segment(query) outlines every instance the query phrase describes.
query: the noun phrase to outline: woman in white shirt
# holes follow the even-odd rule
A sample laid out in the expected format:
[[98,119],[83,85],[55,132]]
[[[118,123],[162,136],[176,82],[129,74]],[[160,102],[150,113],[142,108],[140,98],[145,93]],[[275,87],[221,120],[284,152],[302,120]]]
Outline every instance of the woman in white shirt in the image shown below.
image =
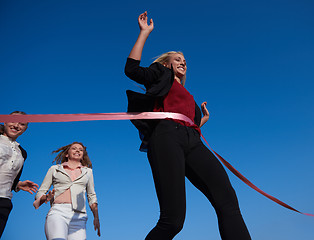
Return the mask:
[[[13,195],[12,190],[17,192],[20,190],[26,191],[32,194],[37,191],[38,185],[29,180],[21,181],[19,180],[22,172],[23,166],[27,156],[26,152],[20,145],[16,140],[21,135],[26,131],[28,124],[21,122],[9,122],[0,125],[0,239],[1,237],[7,222],[8,218],[13,206],[11,200]],[[15,111],[10,114],[13,115],[25,115],[26,113],[19,111]]]
[[[86,148],[82,143],[74,142],[58,149],[52,152],[58,154],[54,161],[58,164],[50,167],[35,197],[34,206],[36,209],[43,203],[51,202],[51,208],[47,215],[45,225],[45,232],[47,240],[57,239],[76,240],[86,239],[86,223],[87,219],[86,206],[86,192],[89,205],[94,216],[94,227],[100,237],[100,226],[98,212],[98,207],[93,178],[92,165],[87,153]],[[49,191],[52,184],[54,189]]]

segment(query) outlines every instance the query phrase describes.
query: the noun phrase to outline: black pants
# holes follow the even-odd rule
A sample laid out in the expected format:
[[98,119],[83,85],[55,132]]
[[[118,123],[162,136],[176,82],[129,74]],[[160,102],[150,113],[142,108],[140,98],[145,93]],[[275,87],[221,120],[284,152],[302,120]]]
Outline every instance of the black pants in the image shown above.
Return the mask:
[[8,218],[9,215],[13,207],[11,200],[7,198],[0,198],[0,239],[5,228]]
[[152,135],[149,143],[148,152],[148,157],[151,167],[160,208],[160,218],[157,224],[150,232],[147,236],[145,240],[169,240],[174,238],[176,234],[180,232],[184,224],[186,209],[185,184],[185,175],[189,181],[205,195],[215,209],[218,219],[220,235],[223,240],[247,240],[251,239],[239,209],[238,202],[235,192],[223,167],[218,160],[204,145],[200,139],[199,133],[195,130],[181,125],[169,120],[162,120],[157,126]]

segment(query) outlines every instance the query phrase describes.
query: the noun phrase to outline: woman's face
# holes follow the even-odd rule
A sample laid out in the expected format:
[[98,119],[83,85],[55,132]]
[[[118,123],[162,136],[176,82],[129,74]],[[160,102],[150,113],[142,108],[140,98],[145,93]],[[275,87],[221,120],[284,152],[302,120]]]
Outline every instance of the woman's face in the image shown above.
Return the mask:
[[[14,122],[10,122],[8,123],[4,123],[4,131],[3,135],[8,137],[9,138],[14,141],[21,135],[26,131],[28,123]],[[18,113],[14,113],[11,115],[21,115]]]
[[186,63],[186,61],[183,55],[179,53],[175,53],[170,55],[169,60],[168,62],[164,64],[166,67],[171,68],[171,64],[172,65],[175,76],[179,78],[180,80],[186,73],[187,68]]
[[81,161],[83,159],[84,153],[84,149],[82,145],[80,144],[74,143],[76,144],[72,144],[68,151],[67,155],[65,156],[69,159],[67,160]]

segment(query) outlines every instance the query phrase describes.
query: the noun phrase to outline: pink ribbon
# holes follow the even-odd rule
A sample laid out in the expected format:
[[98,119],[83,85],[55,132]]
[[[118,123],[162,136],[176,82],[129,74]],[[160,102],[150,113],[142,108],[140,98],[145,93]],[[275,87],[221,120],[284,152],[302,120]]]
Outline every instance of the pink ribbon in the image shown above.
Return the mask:
[[302,214],[305,215],[314,217],[314,214],[310,214],[301,212],[292,207],[278,199],[268,194],[260,189],[251,182],[244,176],[238,171],[227,161],[212,149],[209,145],[207,141],[202,134],[203,141],[204,140],[205,141],[207,145],[210,149],[225,166],[236,176],[242,181],[250,187],[266,197],[280,205],[286,208],[291,210]]
[[0,115],[0,122],[60,122],[82,121],[105,120],[126,120],[147,119],[166,119],[166,118],[182,120],[189,123],[193,125],[194,123],[189,118],[184,115],[179,113],[159,112],[143,112],[135,113],[137,112],[127,113],[124,112],[120,113],[98,113],[76,114],[47,114],[25,115],[16,114],[10,115]]
[[[127,113],[121,112],[123,113],[101,113],[79,114],[47,114],[25,115],[0,115],[0,122],[61,122],[82,121],[105,120],[125,120],[148,119],[175,119],[184,121],[189,123],[192,125],[194,124],[192,120],[182,114],[177,113],[161,112],[153,112]],[[276,203],[286,208],[304,215],[310,216],[314,217],[314,214],[310,214],[301,212],[292,207],[276,198],[268,194],[257,187],[252,183],[238,171],[234,167],[211,148],[206,140],[202,134],[203,141],[204,140],[210,149],[225,166],[234,174],[241,180],[250,187]]]

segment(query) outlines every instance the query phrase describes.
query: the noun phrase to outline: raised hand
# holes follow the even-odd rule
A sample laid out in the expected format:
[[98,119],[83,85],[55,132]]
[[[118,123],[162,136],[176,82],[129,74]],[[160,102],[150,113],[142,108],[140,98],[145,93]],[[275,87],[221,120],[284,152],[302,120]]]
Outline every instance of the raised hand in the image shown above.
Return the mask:
[[207,103],[208,102],[203,102],[201,105],[201,111],[202,109],[203,116],[201,120],[200,127],[201,127],[208,121],[209,117],[209,113],[206,107]]
[[205,116],[209,118],[209,113],[206,107],[207,103],[208,102],[203,102],[201,105],[202,112],[204,116],[205,118]]
[[35,183],[31,181],[27,180],[23,181],[19,181],[17,185],[17,189],[22,190],[28,192],[32,194],[36,192],[37,191],[39,186]]
[[147,15],[147,11],[146,11],[138,16],[138,23],[140,28],[140,32],[138,38],[135,43],[128,57],[137,60],[141,60],[142,53],[144,45],[147,39],[154,27],[153,21],[154,20],[150,19],[150,24],[147,23],[148,20]]
[[150,19],[150,23],[148,25],[148,21],[147,12],[146,10],[145,12],[139,15],[138,19],[138,23],[141,31],[147,31],[149,33],[153,30],[154,26],[153,21],[154,20]]

